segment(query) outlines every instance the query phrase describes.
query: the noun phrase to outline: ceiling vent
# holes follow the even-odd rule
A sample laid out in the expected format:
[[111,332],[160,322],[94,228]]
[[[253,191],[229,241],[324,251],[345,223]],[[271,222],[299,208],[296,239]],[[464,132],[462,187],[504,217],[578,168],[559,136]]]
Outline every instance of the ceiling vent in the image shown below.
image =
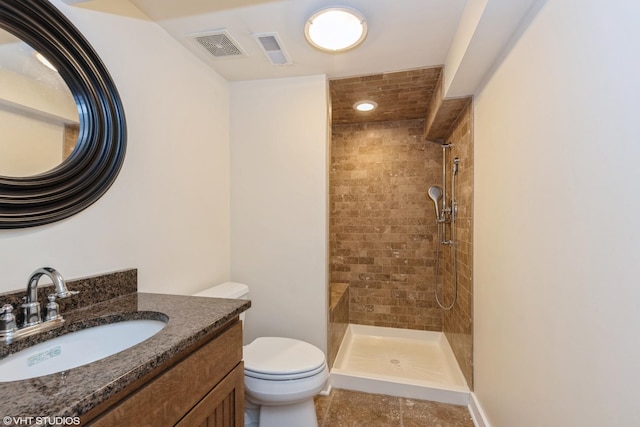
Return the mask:
[[247,56],[246,54],[237,42],[226,29],[220,29],[203,33],[191,34],[187,36],[189,39],[202,49],[203,49],[216,59],[235,58]]
[[260,33],[253,35],[271,63],[275,65],[287,65],[292,63],[277,34],[278,33]]

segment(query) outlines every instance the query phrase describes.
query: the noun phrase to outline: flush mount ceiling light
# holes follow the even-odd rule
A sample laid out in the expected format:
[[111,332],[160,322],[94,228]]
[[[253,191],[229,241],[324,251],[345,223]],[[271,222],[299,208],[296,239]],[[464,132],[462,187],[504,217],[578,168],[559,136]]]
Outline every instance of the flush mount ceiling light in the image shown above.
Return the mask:
[[367,24],[362,15],[357,11],[353,9],[344,7],[331,7],[317,12],[307,20],[305,27],[305,36],[308,42],[315,47],[324,51],[335,52],[342,52],[353,48],[362,43],[366,36],[367,32]]
[[375,110],[378,106],[377,102],[371,101],[358,101],[360,102],[356,102],[353,106],[354,109],[361,112],[369,112]]

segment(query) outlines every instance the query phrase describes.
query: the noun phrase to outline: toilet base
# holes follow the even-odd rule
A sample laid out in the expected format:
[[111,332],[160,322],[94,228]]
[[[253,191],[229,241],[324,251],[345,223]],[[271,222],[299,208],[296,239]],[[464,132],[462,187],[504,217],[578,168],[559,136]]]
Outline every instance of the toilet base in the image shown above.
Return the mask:
[[244,427],[258,427],[260,407],[246,399],[245,398],[244,405]]
[[259,427],[281,427],[285,426],[308,427],[318,427],[314,401],[312,398],[300,402],[288,405],[268,406],[264,405],[260,406],[259,421]]

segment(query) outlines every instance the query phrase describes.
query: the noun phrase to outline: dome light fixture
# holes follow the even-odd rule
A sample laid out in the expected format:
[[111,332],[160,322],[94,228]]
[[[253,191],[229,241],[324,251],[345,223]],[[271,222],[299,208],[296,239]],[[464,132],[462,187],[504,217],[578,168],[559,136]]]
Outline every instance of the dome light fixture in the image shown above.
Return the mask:
[[319,11],[312,15],[307,21],[305,27],[305,36],[308,42],[313,46],[321,50],[331,52],[342,52],[353,48],[362,43],[367,34],[367,25],[364,18],[359,12],[354,9],[345,7],[330,7]]
[[354,109],[361,112],[369,112],[374,110],[379,106],[376,102],[368,100],[363,100],[365,101],[360,101],[356,102],[353,106]]

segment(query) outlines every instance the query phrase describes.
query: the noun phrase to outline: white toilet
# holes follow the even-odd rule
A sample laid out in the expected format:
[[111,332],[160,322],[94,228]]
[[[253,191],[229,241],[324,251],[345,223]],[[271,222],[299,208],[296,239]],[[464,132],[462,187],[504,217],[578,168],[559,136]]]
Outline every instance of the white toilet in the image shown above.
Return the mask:
[[[277,337],[259,337],[243,348],[245,395],[245,426],[274,427],[292,426],[301,427],[317,427],[314,398],[325,386],[329,376],[325,355],[320,349],[308,343],[294,339]],[[245,284],[232,282],[226,282],[195,294],[195,296],[246,299],[250,290]],[[244,321],[244,313],[239,317]]]

